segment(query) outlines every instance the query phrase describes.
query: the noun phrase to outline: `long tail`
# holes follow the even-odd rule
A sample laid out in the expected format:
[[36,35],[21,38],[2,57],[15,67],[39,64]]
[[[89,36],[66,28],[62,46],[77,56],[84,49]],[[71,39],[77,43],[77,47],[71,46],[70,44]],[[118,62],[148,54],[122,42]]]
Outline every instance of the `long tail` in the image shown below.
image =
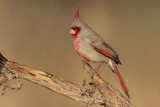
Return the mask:
[[112,60],[109,61],[109,66],[112,70],[116,77],[118,79],[123,90],[128,97],[129,99],[131,97],[130,93],[126,85],[125,84],[125,83],[121,75],[116,66],[115,62]]

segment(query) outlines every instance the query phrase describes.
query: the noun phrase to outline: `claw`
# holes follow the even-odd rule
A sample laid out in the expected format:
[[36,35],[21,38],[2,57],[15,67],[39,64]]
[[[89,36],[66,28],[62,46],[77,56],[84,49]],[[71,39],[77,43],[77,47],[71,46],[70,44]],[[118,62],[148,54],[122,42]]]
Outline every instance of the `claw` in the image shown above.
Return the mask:
[[82,60],[83,66],[84,70],[85,69],[85,65],[89,62],[85,59]]
[[83,59],[82,62],[83,63],[85,64],[89,62],[85,59]]

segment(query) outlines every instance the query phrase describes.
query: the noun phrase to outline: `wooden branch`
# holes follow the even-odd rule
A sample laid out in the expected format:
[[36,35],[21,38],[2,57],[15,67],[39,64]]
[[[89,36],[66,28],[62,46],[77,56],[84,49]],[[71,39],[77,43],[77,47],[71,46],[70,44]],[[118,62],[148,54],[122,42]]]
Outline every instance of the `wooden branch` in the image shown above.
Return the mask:
[[3,87],[2,90],[2,94],[4,94],[6,89],[15,89],[17,90],[21,88],[22,87],[22,83],[17,84],[19,85],[14,85],[9,82],[13,79],[25,79],[32,82],[45,87],[51,90],[52,91],[59,93],[72,99],[76,101],[80,101],[83,102],[88,105],[94,104],[98,104],[106,106],[119,107],[133,107],[133,106],[129,100],[129,99],[122,95],[117,89],[112,86],[107,82],[103,81],[99,74],[95,72],[94,71],[91,66],[87,63],[84,63],[84,67],[88,72],[92,80],[92,82],[86,84],[85,82],[83,85],[78,85],[74,83],[67,81],[61,78],[55,76],[46,72],[43,72],[39,70],[23,65],[10,61],[8,61],[1,53],[0,55],[0,86]]

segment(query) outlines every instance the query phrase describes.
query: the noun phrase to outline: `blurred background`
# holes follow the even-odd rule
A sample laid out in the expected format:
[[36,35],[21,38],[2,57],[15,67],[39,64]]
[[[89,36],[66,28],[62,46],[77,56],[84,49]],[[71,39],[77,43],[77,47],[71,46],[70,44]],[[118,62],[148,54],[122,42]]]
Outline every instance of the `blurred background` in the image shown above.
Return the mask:
[[[83,79],[89,80],[88,73],[82,68],[82,58],[77,55],[72,44],[72,39],[68,32],[74,16],[78,7],[80,7],[80,15],[85,22],[94,30],[104,38],[104,40],[114,48],[119,55],[123,65],[117,65],[132,95],[132,103],[138,107],[160,107],[160,56],[159,58],[160,52],[160,1],[156,0],[115,0],[0,0],[0,52],[7,58],[12,61],[45,71],[78,84],[82,84]],[[74,101],[61,95],[51,91],[41,86],[39,86],[28,81],[22,80],[25,84],[20,91],[8,91],[4,96],[0,97],[0,106],[3,107],[74,107],[84,107],[83,103]],[[103,79],[109,82],[123,92],[117,80],[107,66],[103,65],[99,71],[99,72]],[[92,107],[99,107],[97,104]]]

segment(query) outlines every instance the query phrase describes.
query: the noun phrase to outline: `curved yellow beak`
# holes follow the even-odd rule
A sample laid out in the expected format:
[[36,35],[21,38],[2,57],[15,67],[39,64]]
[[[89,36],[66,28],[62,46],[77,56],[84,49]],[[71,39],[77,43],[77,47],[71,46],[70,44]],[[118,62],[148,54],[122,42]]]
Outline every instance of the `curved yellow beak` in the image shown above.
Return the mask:
[[72,35],[76,33],[76,30],[75,32],[72,28],[69,32],[69,34],[73,34]]

